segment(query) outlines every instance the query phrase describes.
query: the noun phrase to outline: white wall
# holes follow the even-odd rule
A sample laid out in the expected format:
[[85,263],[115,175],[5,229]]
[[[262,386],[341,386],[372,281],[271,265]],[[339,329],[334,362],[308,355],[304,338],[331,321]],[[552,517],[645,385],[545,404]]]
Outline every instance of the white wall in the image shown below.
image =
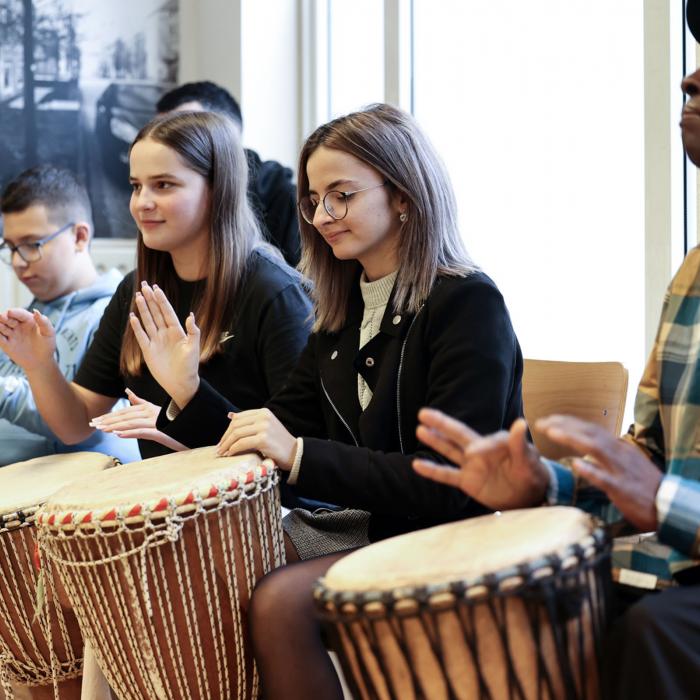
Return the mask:
[[274,159],[290,166],[294,165],[298,150],[298,83],[297,0],[180,0],[181,61],[180,68],[180,82],[209,79],[227,88],[240,102],[244,119],[244,144],[257,151],[265,159]]
[[258,0],[242,0],[242,70],[241,77],[242,89],[240,95],[244,121],[243,141],[245,145],[257,151],[263,159],[277,160],[295,170],[299,147],[298,141],[299,123],[298,95],[299,91],[298,62],[297,2],[293,0],[277,0],[265,2]]

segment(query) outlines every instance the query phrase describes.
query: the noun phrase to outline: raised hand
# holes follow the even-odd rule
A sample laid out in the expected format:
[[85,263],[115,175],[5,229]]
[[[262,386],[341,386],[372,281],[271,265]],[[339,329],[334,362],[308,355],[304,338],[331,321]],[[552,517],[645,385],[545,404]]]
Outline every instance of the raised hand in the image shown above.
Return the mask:
[[51,323],[48,318],[37,311],[30,312],[24,309],[11,309],[0,315],[0,347],[11,359],[28,373],[46,366],[50,363],[54,363],[54,356],[56,345],[55,332]]
[[527,427],[524,420],[520,419],[514,422],[510,430],[483,437],[460,422],[435,409],[422,409],[418,414],[419,422],[416,433],[419,440],[444,456],[458,468],[442,465],[424,459],[414,458],[413,465],[416,472],[435,481],[459,488],[466,494],[492,509],[506,509],[535,506],[542,503],[545,497],[549,476],[546,468],[542,463],[536,450],[526,439]]
[[131,438],[149,440],[156,442],[174,451],[188,450],[186,446],[155,428],[160,407],[139,397],[132,390],[126,389],[131,406],[96,417],[90,421],[89,425],[106,433],[112,433],[121,438]]
[[245,452],[257,451],[265,457],[270,458],[283,470],[291,470],[296,454],[296,438],[292,436],[270,410],[266,408],[261,408],[228,414],[231,422],[218,444],[217,449],[218,454],[222,456],[228,456]]
[[174,310],[162,290],[155,285],[151,288],[145,281],[140,292],[136,292],[136,304],[140,318],[134,312],[130,316],[130,323],[147,365],[154,378],[176,403],[179,408],[183,408],[197,391],[199,384],[200,333],[192,313],[186,319],[186,331],[181,325]]
[[629,522],[643,531],[657,530],[656,496],[663,474],[641,449],[627,441],[613,435],[598,425],[570,416],[553,415],[537,421],[537,427],[551,440],[571,448],[573,452],[586,455],[593,459],[573,459],[572,468],[591,484],[603,491]]

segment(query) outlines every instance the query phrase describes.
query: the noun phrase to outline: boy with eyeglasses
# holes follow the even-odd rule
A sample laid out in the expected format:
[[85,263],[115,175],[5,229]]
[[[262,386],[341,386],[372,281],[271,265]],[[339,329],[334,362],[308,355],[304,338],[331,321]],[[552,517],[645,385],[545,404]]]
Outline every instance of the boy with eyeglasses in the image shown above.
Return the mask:
[[[8,184],[0,197],[1,220],[0,261],[11,266],[19,279],[34,295],[27,311],[35,309],[50,319],[56,331],[57,357],[62,373],[70,380],[90,343],[105,308],[121,279],[116,269],[98,277],[89,251],[92,228],[91,205],[86,191],[71,171],[48,165],[26,170]],[[82,443],[68,446],[58,440],[39,415],[24,371],[0,350],[0,466],[55,453],[82,451],[98,451],[117,457],[123,462],[140,459],[136,441],[117,438],[99,431]]]

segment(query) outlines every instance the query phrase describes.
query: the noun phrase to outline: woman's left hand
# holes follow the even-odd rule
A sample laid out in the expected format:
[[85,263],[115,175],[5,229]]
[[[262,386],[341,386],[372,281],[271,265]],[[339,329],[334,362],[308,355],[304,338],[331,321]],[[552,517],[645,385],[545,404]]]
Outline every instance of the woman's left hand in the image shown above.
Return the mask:
[[160,407],[137,396],[134,392],[127,388],[126,390],[131,406],[93,418],[90,422],[90,426],[107,433],[112,433],[121,438],[130,438],[154,441],[174,451],[181,451],[189,449],[184,445],[156,428],[157,419],[160,412]]
[[172,306],[163,292],[155,284],[152,288],[143,281],[140,291],[135,294],[136,304],[141,319],[133,313],[130,316],[130,323],[147,365],[153,377],[175,402],[180,409],[184,408],[197,391],[199,382],[200,332],[191,313],[186,320],[186,328],[183,329]]
[[270,410],[266,408],[261,408],[228,414],[231,422],[225,433],[218,444],[217,451],[220,456],[227,456],[247,452],[256,451],[273,460],[279,468],[286,471],[291,470],[296,454],[296,438],[292,436]]

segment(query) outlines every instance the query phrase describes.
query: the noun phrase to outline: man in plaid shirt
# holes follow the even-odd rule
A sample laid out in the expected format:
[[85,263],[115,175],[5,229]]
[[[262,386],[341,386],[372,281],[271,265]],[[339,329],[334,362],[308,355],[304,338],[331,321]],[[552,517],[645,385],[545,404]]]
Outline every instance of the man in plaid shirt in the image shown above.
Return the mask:
[[[621,616],[613,626],[603,674],[604,696],[611,698],[699,698],[700,690],[700,246],[691,250],[668,288],[656,340],[638,390],[635,406],[635,422],[626,436],[617,439],[598,426],[567,416],[549,416],[536,424],[550,439],[589,457],[560,464],[542,458],[526,438],[527,428],[522,418],[514,423],[510,431],[483,437],[438,411],[423,408],[417,433],[420,440],[445,455],[459,470],[416,459],[413,467],[424,476],[457,487],[493,510],[535,506],[544,503],[578,506],[609,521],[623,517],[641,532],[654,532],[654,536],[630,538],[616,551],[613,562],[620,581],[634,587],[664,589],[659,593],[644,596]],[[682,113],[681,128],[684,147],[690,159],[700,167],[700,69],[685,78],[681,86],[688,98]],[[692,34],[700,42],[700,0],[687,0],[687,21]]]

